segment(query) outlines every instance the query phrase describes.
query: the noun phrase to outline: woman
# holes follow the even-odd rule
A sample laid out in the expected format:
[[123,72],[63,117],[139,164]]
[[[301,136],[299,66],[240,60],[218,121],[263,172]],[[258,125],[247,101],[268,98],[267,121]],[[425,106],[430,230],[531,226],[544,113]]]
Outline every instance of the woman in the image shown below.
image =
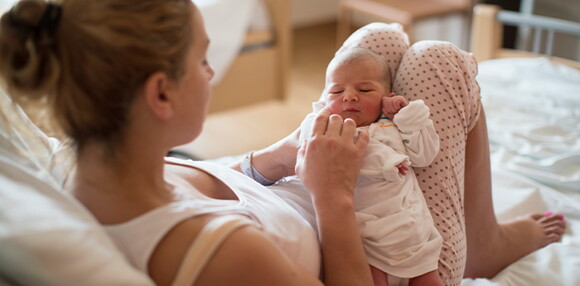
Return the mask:
[[[0,74],[14,98],[47,98],[58,124],[74,142],[77,154],[77,170],[72,186],[74,195],[89,209],[115,239],[135,266],[146,272],[159,285],[177,283],[203,285],[319,285],[316,236],[294,210],[266,189],[237,172],[209,164],[167,160],[163,157],[171,148],[194,139],[200,133],[207,109],[210,79],[213,73],[205,58],[208,41],[200,14],[190,0],[65,0],[60,4],[49,4],[40,0],[23,0],[2,17],[0,39]],[[310,192],[316,210],[326,285],[371,285],[372,281],[358,234],[353,205],[353,191],[368,135],[363,133],[355,137],[354,122],[333,116],[324,110],[318,115],[311,140],[296,154],[297,146],[294,134],[269,148],[254,154],[253,163],[268,178],[275,179],[293,173],[293,161],[297,160],[296,171]],[[219,245],[205,235],[218,233],[227,227],[228,231]],[[483,138],[475,136],[477,150],[486,143]],[[214,248],[201,248],[196,243],[209,241]],[[200,259],[195,255],[204,252],[207,259]],[[272,156],[286,163],[278,165]],[[284,232],[289,225],[292,232]]]
[[[189,0],[154,1],[68,0],[56,5],[37,0],[20,2],[2,18],[1,61],[2,76],[11,94],[18,98],[47,96],[58,124],[74,141],[77,154],[77,172],[73,184],[73,193],[105,227],[136,266],[147,272],[158,285],[167,285],[173,282],[200,285],[318,285],[319,252],[315,234],[299,216],[279,198],[245,176],[229,168],[165,160],[164,155],[173,147],[191,141],[200,133],[207,109],[212,71],[204,56],[209,43],[199,11]],[[353,142],[355,123],[321,112],[315,132],[318,136],[302,152],[297,169],[317,203],[327,284],[368,285],[372,283],[355,224],[352,194],[361,156],[368,139],[363,133]],[[188,251],[206,225],[219,229],[232,224],[237,225],[205,262],[190,265]],[[334,163],[335,168],[322,171],[318,166],[326,165],[330,157],[350,164]],[[275,150],[296,147],[281,143]],[[310,247],[310,253],[299,253],[300,247]],[[286,225],[296,232],[292,235],[284,232]],[[201,271],[197,277],[187,276],[196,269]]]

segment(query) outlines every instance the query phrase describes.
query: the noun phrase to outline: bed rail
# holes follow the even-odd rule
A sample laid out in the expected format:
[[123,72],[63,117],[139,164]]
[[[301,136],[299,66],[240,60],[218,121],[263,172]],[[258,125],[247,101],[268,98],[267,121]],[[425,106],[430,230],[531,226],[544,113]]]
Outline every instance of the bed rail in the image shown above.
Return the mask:
[[574,22],[558,19],[535,15],[523,15],[515,12],[507,11],[498,11],[496,18],[500,23],[511,25],[522,25],[530,27],[534,29],[534,39],[532,51],[536,54],[541,54],[540,49],[543,31],[547,31],[546,48],[544,54],[551,56],[552,52],[554,33],[562,33],[580,37],[580,24]]
[[[502,11],[498,6],[479,4],[474,9],[474,20],[472,28],[472,35],[471,48],[474,55],[478,61],[481,61],[495,58],[514,57],[524,57],[545,55],[558,62],[580,68],[580,63],[567,59],[552,57],[554,37],[555,33],[564,34],[580,38],[580,23],[558,19],[535,15],[529,15],[508,11]],[[503,33],[502,29],[503,25],[512,25],[528,27],[534,30],[533,43],[531,52],[509,50],[501,48],[501,41]],[[545,31],[547,36],[544,42],[542,38]],[[545,47],[543,51],[541,49],[543,41]]]

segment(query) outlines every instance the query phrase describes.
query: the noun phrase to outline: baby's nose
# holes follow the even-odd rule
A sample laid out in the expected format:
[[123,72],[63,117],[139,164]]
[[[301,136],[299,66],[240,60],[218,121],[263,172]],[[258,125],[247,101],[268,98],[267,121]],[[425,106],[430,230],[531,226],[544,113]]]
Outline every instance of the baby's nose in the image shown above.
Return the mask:
[[358,97],[355,92],[351,91],[346,91],[348,92],[345,92],[343,97],[343,101],[347,102],[350,101],[357,101],[358,99]]

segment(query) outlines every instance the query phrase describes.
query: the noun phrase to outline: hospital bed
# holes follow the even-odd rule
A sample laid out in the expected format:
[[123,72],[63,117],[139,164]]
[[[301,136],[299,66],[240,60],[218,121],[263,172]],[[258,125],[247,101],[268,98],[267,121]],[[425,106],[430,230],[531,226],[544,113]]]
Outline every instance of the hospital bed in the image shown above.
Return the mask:
[[[577,61],[551,56],[554,36],[559,33],[580,37],[580,24],[541,16],[520,15],[514,12],[502,11],[497,6],[479,5],[474,8],[471,49],[479,62],[478,82],[481,88],[482,103],[486,111],[492,162],[493,195],[495,210],[500,221],[528,213],[550,211],[563,213],[568,227],[561,240],[522,258],[505,269],[492,279],[464,279],[462,286],[505,285],[580,285],[580,193],[580,70],[580,65]],[[507,25],[526,25],[536,37],[526,52],[502,48],[502,28]],[[580,39],[576,48],[580,51]]]

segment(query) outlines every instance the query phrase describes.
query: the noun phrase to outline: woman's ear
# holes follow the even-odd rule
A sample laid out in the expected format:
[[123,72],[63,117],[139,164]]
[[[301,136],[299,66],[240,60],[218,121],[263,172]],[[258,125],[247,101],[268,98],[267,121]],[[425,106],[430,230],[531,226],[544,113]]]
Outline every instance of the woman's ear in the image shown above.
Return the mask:
[[166,120],[170,119],[173,117],[175,109],[174,103],[170,97],[170,87],[171,83],[167,75],[161,72],[156,72],[149,76],[144,87],[143,94],[146,104],[152,113],[161,119]]

